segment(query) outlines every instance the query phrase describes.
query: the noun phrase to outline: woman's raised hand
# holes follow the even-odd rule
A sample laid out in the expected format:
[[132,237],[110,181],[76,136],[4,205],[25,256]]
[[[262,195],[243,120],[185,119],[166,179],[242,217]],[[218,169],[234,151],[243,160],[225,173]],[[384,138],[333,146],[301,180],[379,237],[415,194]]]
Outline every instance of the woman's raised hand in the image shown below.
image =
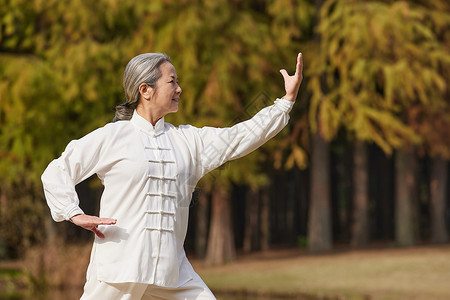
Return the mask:
[[70,221],[79,226],[93,232],[100,238],[104,238],[104,234],[96,227],[99,225],[112,225],[116,224],[117,220],[116,219],[108,218],[101,218],[94,216],[83,214],[73,216],[70,220]]
[[285,69],[279,70],[282,75],[284,79],[286,95],[282,97],[283,99],[291,101],[295,101],[297,96],[298,91],[303,78],[303,64],[302,53],[299,53],[297,57],[297,61],[295,74],[291,76],[290,77]]

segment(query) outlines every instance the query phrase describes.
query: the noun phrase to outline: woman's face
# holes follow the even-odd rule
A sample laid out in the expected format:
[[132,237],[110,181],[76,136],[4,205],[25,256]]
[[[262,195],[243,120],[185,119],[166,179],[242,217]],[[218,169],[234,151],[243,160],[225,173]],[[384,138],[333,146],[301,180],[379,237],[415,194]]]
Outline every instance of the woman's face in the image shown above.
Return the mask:
[[152,104],[164,115],[168,113],[178,112],[178,104],[182,90],[178,83],[178,79],[175,68],[170,62],[165,62],[160,65],[161,76],[156,83],[156,88],[151,98]]

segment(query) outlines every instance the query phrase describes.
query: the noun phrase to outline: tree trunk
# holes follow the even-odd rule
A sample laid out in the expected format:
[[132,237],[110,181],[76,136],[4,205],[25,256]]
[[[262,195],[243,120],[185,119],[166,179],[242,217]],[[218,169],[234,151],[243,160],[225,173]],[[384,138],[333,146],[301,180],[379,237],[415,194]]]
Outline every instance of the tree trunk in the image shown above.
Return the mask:
[[431,227],[431,240],[435,243],[444,243],[448,241],[448,232],[446,226],[447,198],[447,178],[448,176],[447,163],[442,157],[435,157],[432,161],[431,177],[430,184],[430,205]]
[[201,259],[205,258],[206,254],[207,239],[208,233],[208,193],[205,191],[199,191],[198,196],[198,201],[196,207],[196,223],[195,242],[194,247],[195,245],[195,253],[196,257]]
[[259,237],[259,247],[260,245],[262,251],[266,251],[269,250],[270,240],[270,200],[269,189],[264,187],[261,191],[261,221],[259,222],[261,235]]
[[377,228],[380,232],[378,238],[385,239],[395,239],[395,179],[394,181],[395,173],[395,159],[390,159],[383,153],[379,149],[379,157],[377,161],[377,164],[372,167],[378,171],[373,176],[378,176],[376,186],[378,190],[376,194],[377,196],[376,201],[378,206],[380,207],[379,212],[379,218],[377,221]]
[[46,234],[46,240],[45,240],[47,247],[55,247],[58,242],[57,236],[57,231],[56,224],[51,217],[49,213],[46,219],[45,217],[45,219],[44,223]]
[[259,214],[259,201],[258,192],[250,189],[248,192],[246,197],[245,224],[244,234],[243,249],[245,253],[249,253],[255,250],[257,250],[258,246],[257,244],[259,232],[258,220]]
[[[1,227],[3,222],[1,220],[4,220],[4,217],[7,213],[7,198],[5,193],[0,189],[0,224]],[[0,230],[0,260],[2,259],[9,258],[8,252],[8,248],[4,239],[2,232]]]
[[319,133],[315,133],[312,137],[311,176],[311,198],[309,210],[308,231],[308,250],[313,253],[330,251],[332,248],[331,221],[330,216],[330,196],[329,163],[329,144],[321,137]]
[[354,158],[353,181],[354,185],[353,204],[353,216],[352,231],[351,244],[355,247],[360,247],[367,244],[369,235],[368,228],[368,218],[369,216],[368,211],[369,207],[368,194],[368,182],[367,159],[366,143],[357,140],[354,144]]
[[234,261],[236,256],[235,251],[234,234],[232,226],[231,201],[229,191],[220,184],[216,184],[212,190],[211,217],[210,228],[207,251],[206,262],[211,265],[222,264],[226,262]]
[[416,181],[415,170],[416,164],[414,151],[404,152],[406,151],[398,151],[396,157],[396,205],[395,209],[396,221],[396,241],[399,246],[411,246],[415,244],[414,215],[415,187]]

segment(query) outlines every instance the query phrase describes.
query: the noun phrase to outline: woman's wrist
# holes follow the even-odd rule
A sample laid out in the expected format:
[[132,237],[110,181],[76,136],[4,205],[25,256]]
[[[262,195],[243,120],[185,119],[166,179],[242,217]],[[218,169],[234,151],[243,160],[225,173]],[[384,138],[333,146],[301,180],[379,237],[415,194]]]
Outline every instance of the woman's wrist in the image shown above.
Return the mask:
[[73,220],[73,218],[79,216],[83,214],[77,214],[69,218],[69,221],[73,223],[74,223]]
[[291,95],[287,94],[283,96],[282,99],[293,102],[295,102],[296,98],[297,95]]

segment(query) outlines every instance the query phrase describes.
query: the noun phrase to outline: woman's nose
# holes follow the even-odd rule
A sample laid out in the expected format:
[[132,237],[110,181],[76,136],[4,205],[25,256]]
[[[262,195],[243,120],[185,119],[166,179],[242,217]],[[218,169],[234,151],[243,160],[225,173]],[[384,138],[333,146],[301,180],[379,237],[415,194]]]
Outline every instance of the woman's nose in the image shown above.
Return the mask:
[[180,86],[178,84],[176,91],[178,94],[181,94],[182,90]]

